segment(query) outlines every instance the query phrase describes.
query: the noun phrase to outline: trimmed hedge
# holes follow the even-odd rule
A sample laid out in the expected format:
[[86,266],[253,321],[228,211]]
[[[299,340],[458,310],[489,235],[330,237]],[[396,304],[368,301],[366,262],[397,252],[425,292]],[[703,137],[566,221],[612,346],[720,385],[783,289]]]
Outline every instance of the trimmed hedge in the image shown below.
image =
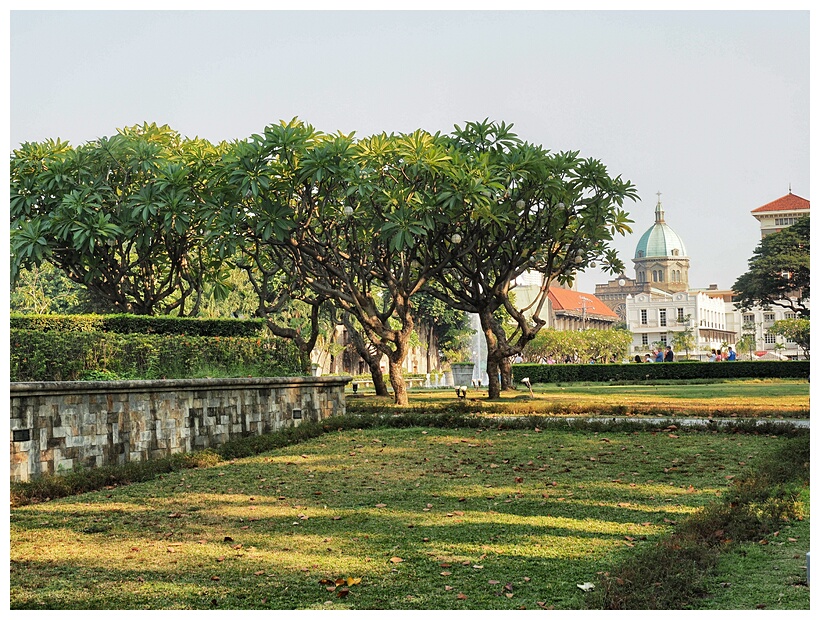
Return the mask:
[[713,363],[705,362],[691,362],[608,364],[516,364],[512,367],[514,380],[517,384],[523,377],[528,377],[532,383],[593,382],[620,381],[642,381],[656,379],[720,379],[743,378],[809,378],[810,364],[808,360],[795,361],[741,361]]
[[96,331],[48,331],[12,329],[10,336],[10,381],[59,381],[112,378],[133,379],[187,378],[201,368],[218,369],[228,373],[239,372],[256,376],[291,376],[304,374],[300,367],[297,347],[287,340],[278,339],[141,334],[126,334]]
[[95,331],[128,334],[170,334],[194,336],[229,337],[254,337],[262,335],[265,326],[264,319],[206,319],[164,316],[147,316],[123,314],[109,315],[36,315],[12,314],[10,318],[10,328],[15,329],[46,331],[79,332]]

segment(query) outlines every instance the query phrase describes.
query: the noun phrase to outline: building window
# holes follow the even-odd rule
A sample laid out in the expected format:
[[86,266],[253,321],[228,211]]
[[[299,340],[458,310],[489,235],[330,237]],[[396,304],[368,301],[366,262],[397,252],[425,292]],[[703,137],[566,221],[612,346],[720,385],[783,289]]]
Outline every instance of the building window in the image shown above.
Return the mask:
[[647,325],[648,323],[648,313],[646,309],[641,309],[640,313],[641,317],[641,324],[643,325]]
[[644,251],[640,250],[638,251],[637,252],[637,258],[643,258],[644,256]]
[[775,344],[776,342],[776,336],[773,334],[766,333],[764,336],[764,342],[767,344]]
[[664,271],[659,270],[658,273],[658,282],[662,282],[664,281],[663,272]]
[[791,217],[782,217],[780,218],[775,218],[775,226],[790,226],[794,224],[797,218]]
[[662,347],[664,347],[664,349],[667,345],[667,338],[666,334],[664,334],[660,336],[660,342],[662,343]]
[[648,346],[649,342],[648,338],[648,334],[642,334],[641,337],[641,343],[644,347]]
[[672,255],[674,256],[678,256],[680,252],[679,251],[676,247],[675,249],[672,249]]
[[660,326],[665,327],[667,326],[667,313],[666,309],[660,309],[659,312]]
[[754,314],[749,313],[751,314],[744,314],[742,320],[744,326],[750,326],[754,325]]
[[682,324],[685,320],[684,312],[684,308],[677,308],[677,321]]
[[792,312],[785,312],[784,314],[784,318],[787,319],[795,319],[796,317],[796,313]]
[[763,317],[765,322],[774,322],[775,318],[775,313],[764,313]]

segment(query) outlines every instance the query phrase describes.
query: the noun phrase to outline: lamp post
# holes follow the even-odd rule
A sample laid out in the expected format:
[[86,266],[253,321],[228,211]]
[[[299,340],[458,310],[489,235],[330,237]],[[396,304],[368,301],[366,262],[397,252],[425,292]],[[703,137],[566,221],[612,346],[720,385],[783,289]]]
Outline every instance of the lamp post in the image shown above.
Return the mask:
[[584,296],[580,296],[582,307],[580,308],[582,312],[582,324],[584,332],[587,328],[586,326],[587,320],[587,302],[591,301],[590,299]]

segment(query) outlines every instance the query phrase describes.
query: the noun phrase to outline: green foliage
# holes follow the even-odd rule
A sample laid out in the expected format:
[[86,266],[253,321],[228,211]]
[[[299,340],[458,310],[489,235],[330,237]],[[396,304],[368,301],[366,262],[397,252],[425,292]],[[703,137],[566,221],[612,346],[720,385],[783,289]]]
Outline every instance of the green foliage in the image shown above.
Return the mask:
[[12,279],[16,279],[21,270],[49,262],[64,272],[69,279],[85,287],[117,309],[138,314],[195,313],[200,302],[203,284],[216,276],[222,265],[203,242],[203,236],[208,229],[206,205],[213,205],[215,199],[208,178],[223,149],[200,139],[183,139],[169,127],[146,124],[121,129],[115,136],[98,139],[76,148],[58,140],[23,144],[13,152],[10,164],[10,194]]
[[242,337],[214,337],[85,331],[49,331],[12,329],[10,339],[10,381],[65,381],[86,378],[98,379],[115,376],[120,378],[137,379],[185,378],[197,373],[199,368],[209,366],[230,373],[253,374],[257,376],[283,376],[300,375],[298,353],[288,341]]
[[749,270],[738,278],[733,287],[736,294],[734,299],[739,309],[748,309],[756,305],[767,309],[771,306],[783,307],[794,312],[801,318],[809,318],[810,278],[810,215],[805,215],[790,227],[768,235],[761,240],[749,262]]
[[266,324],[260,319],[203,319],[179,317],[153,317],[123,314],[115,315],[27,315],[11,314],[10,325],[12,329],[73,332],[78,331],[96,331],[122,333],[163,334],[222,337],[260,337]]
[[769,333],[782,336],[789,340],[798,344],[804,352],[804,355],[808,358],[810,347],[810,320],[806,318],[795,318],[776,321],[768,330]]
[[687,359],[689,355],[689,351],[695,348],[696,344],[694,333],[694,328],[692,324],[692,315],[690,314],[685,316],[683,323],[684,327],[681,331],[675,331],[670,342],[675,351],[685,351]]
[[637,381],[669,379],[685,380],[690,379],[772,378],[795,378],[808,379],[810,368],[809,361],[737,361],[733,362],[709,363],[705,362],[634,364],[519,364],[513,365],[513,374],[517,383],[524,377],[529,377],[532,383],[596,382],[609,381]]
[[632,333],[624,330],[600,330],[566,331],[551,329],[542,329],[524,348],[522,355],[525,362],[533,363],[544,362],[551,357],[556,361],[562,361],[568,358],[584,363],[593,360],[606,362],[613,359],[619,361],[623,359],[628,353],[632,338]]

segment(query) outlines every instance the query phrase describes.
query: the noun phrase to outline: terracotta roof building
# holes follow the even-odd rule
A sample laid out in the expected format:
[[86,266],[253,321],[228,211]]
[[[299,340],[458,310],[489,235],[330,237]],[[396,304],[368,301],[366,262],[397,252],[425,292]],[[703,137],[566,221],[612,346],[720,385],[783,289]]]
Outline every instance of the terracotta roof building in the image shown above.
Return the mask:
[[794,224],[797,219],[810,213],[810,201],[791,193],[791,191],[787,195],[766,204],[751,211],[752,215],[761,223],[761,238]]
[[550,317],[549,326],[559,330],[609,329],[622,319],[602,301],[592,294],[559,287],[550,287],[548,294],[550,309]]

